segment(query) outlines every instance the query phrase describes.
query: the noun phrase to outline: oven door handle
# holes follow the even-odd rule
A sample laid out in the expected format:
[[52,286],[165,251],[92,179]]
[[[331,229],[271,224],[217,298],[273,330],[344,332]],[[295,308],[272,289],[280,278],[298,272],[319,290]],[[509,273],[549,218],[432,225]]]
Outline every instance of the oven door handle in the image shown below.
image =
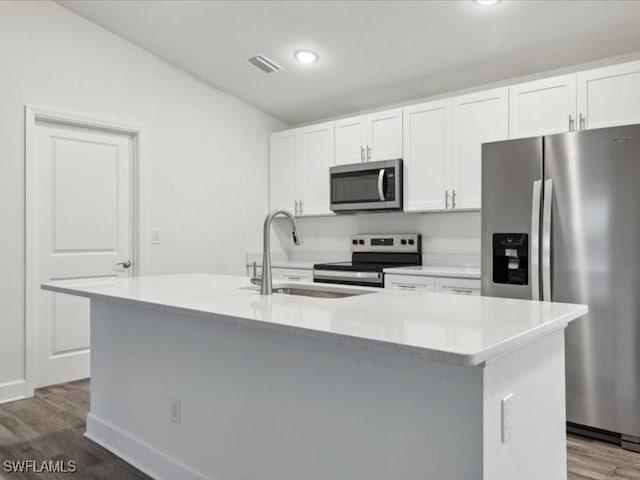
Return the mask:
[[382,168],[379,172],[378,179],[378,190],[379,200],[382,201],[386,201],[384,191],[384,180],[386,168]]

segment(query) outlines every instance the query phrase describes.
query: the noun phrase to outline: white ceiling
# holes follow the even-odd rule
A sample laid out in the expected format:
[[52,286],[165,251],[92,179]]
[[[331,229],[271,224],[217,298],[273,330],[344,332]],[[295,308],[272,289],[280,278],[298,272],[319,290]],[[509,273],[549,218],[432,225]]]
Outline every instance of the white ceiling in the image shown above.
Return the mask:
[[[478,85],[640,50],[640,1],[506,1],[490,7],[479,6],[469,0],[433,1],[142,1],[62,0],[60,4],[207,82],[290,124],[310,122]],[[266,74],[250,64],[246,59],[261,52],[285,67],[284,71]],[[308,48],[319,52],[320,62],[309,66],[299,65],[292,55],[297,48]]]

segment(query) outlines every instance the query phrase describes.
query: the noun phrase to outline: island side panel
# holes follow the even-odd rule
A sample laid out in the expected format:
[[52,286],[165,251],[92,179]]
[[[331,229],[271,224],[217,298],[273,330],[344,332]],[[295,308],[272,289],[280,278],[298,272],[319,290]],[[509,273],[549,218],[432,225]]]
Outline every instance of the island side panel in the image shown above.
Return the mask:
[[[91,407],[87,435],[157,478],[298,479],[477,479],[482,475],[482,369],[448,365],[400,354],[225,323],[218,319],[179,315],[152,308],[92,299],[92,356]],[[170,422],[170,399],[181,400],[180,424]]]
[[[565,377],[564,328],[537,341],[529,344],[486,365],[484,372],[484,480],[512,480],[516,477],[520,480],[562,480],[567,479]],[[512,418],[511,438],[503,442],[501,400],[511,394]]]

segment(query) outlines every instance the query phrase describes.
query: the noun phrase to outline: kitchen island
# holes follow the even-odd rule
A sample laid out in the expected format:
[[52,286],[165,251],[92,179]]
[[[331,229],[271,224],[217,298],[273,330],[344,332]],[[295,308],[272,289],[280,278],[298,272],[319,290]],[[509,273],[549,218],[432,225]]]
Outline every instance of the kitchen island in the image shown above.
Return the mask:
[[42,287],[53,292],[89,297],[91,301],[91,404],[86,435],[155,478],[268,479],[566,479],[564,353],[564,327],[587,312],[587,306],[484,297],[464,297],[435,293],[349,287],[350,293],[367,292],[342,298],[319,298],[282,294],[261,296],[245,277],[192,274],[184,275],[52,282]]

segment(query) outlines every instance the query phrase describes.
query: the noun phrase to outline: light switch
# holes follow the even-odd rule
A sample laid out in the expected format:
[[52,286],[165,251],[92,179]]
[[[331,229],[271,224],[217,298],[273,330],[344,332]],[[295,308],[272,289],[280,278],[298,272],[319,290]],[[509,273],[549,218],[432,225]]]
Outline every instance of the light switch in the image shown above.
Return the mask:
[[160,230],[156,229],[153,229],[152,232],[152,244],[159,244],[161,243],[161,239]]

